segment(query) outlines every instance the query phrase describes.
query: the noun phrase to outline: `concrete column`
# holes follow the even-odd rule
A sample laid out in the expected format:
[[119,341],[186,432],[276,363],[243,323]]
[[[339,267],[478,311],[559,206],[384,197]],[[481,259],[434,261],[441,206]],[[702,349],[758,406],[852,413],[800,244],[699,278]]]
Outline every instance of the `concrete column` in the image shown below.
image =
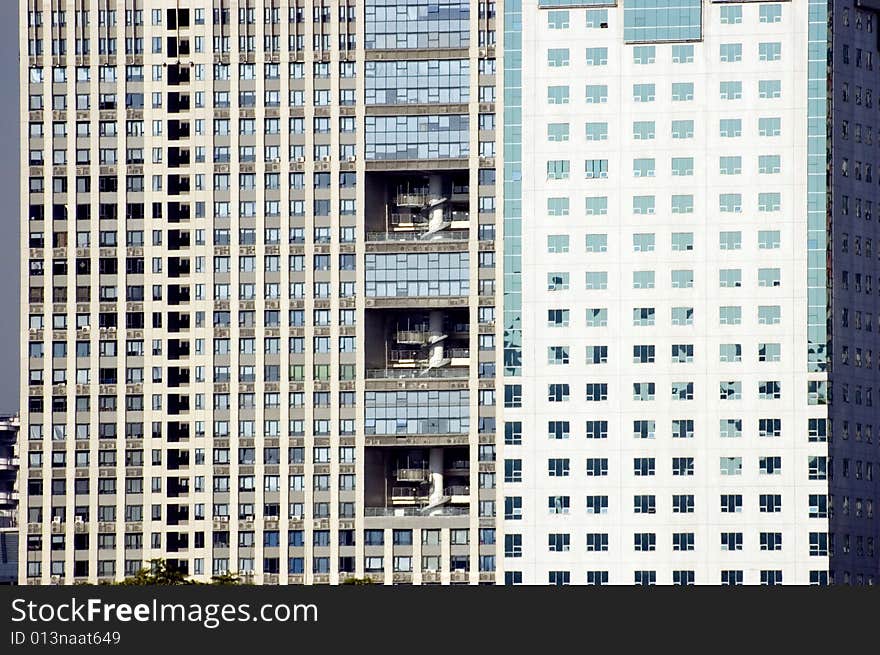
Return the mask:
[[432,310],[429,315],[429,322],[430,338],[431,342],[430,349],[429,366],[440,366],[444,358],[444,349],[443,316],[443,312],[439,310]]
[[447,226],[444,220],[444,209],[446,198],[442,196],[442,177],[439,175],[432,175],[429,179],[428,208],[428,229],[424,237],[430,239],[434,235]]
[[437,503],[442,497],[444,481],[443,476],[443,448],[431,448],[429,454],[429,470],[431,481],[431,492],[429,500],[429,504]]

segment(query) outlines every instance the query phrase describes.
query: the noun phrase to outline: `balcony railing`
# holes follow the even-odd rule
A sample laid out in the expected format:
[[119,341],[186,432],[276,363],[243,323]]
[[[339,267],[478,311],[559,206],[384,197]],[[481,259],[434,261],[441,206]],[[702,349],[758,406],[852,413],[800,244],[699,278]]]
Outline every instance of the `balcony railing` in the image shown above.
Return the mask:
[[391,492],[391,498],[404,498],[408,499],[427,498],[429,494],[427,490],[423,490],[416,487],[392,487]]
[[5,504],[18,502],[19,498],[18,492],[13,491],[9,492],[5,491],[0,491],[0,504]]
[[422,206],[427,205],[429,198],[428,189],[424,189],[422,190],[416,190],[409,192],[398,193],[395,197],[395,204],[399,206]]
[[429,472],[427,468],[423,467],[416,468],[414,467],[410,467],[406,468],[400,468],[395,471],[396,480],[402,482],[423,482],[429,480]]
[[463,516],[468,514],[470,510],[466,507],[443,507],[442,506],[428,510],[412,507],[364,507],[364,516],[369,517],[405,517],[434,516]]
[[[427,352],[425,349],[394,349],[389,352],[389,359],[391,363],[403,361],[411,361],[428,363]],[[444,350],[444,356],[448,358],[467,358],[470,356],[469,349],[465,348],[448,348]]]
[[366,242],[408,242],[431,241],[468,241],[469,232],[466,230],[442,230],[432,234],[429,239],[423,239],[424,232],[409,231],[389,232],[367,232],[366,237]]
[[459,379],[468,377],[469,373],[469,367],[465,366],[458,367],[449,367],[428,369],[424,368],[398,368],[366,369],[366,379],[415,379],[419,378],[428,379]]
[[[426,225],[429,221],[429,216],[425,214],[405,213],[394,212],[389,215],[391,225],[411,224],[412,225]],[[453,222],[470,221],[469,211],[459,210],[453,211],[445,211],[443,214],[443,220]]]
[[444,496],[457,496],[468,495],[470,494],[470,490],[469,486],[465,485],[452,485],[454,486],[444,487]]

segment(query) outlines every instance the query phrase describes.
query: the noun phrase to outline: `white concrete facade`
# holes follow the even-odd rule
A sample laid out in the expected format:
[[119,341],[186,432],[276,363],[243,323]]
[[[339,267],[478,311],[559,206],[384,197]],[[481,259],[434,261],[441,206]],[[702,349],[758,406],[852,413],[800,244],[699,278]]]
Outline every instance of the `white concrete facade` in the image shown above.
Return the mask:
[[[737,3],[739,20],[721,18],[733,3],[703,2],[702,39],[677,42],[625,43],[624,7],[539,7],[536,0],[523,1],[523,240],[531,246],[523,249],[523,376],[504,381],[522,384],[522,409],[505,409],[505,421],[522,421],[522,445],[504,444],[504,461],[521,460],[522,482],[504,482],[504,497],[522,497],[522,519],[504,521],[505,539],[521,534],[521,556],[503,558],[508,581],[536,584],[591,581],[720,584],[724,575],[751,585],[768,578],[787,584],[804,584],[828,569],[827,551],[810,549],[810,533],[828,533],[828,518],[810,518],[810,495],[825,496],[828,483],[810,478],[809,458],[827,456],[827,444],[808,441],[808,418],[827,418],[827,408],[808,401],[808,380],[823,380],[825,374],[807,373],[806,261],[807,9],[805,2]],[[607,176],[593,180],[585,174],[585,160],[607,160]],[[734,513],[721,512],[721,494],[741,494],[743,506]],[[607,496],[607,512],[598,516],[587,512],[587,496]],[[607,439],[586,438],[587,421],[607,421]],[[547,436],[550,421],[569,421],[570,434],[562,440]],[[759,436],[759,421],[770,417],[782,423],[778,436]],[[653,496],[657,507],[649,515],[635,512],[634,496]],[[568,459],[568,477],[552,477],[547,473],[550,459]],[[607,535],[607,553],[588,550],[587,534]],[[566,179],[551,179],[549,161],[570,161]],[[634,420],[653,421],[653,438],[634,437]],[[761,509],[762,494],[779,495],[782,506],[772,514]],[[550,141],[548,124],[568,124],[568,140]],[[548,310],[567,310],[568,326],[549,327]],[[692,458],[692,474],[675,476],[673,458]],[[722,437],[721,421],[741,421],[741,436]],[[570,498],[565,514],[548,510],[550,495]],[[547,402],[553,384],[569,385],[566,401]],[[635,325],[635,308],[653,308],[651,325]],[[692,436],[673,436],[674,421],[693,421]],[[608,385],[600,401],[587,401],[589,384]],[[552,87],[568,87],[568,102],[551,104]],[[554,235],[567,235],[567,252],[549,252]],[[586,85],[602,87],[602,102],[586,102]],[[607,198],[607,213],[589,210],[587,198]],[[556,346],[566,348],[568,363],[550,363]],[[692,322],[683,325],[673,312],[692,307]],[[759,349],[779,350],[779,357],[759,362]],[[552,551],[553,535],[567,535],[562,552]],[[567,216],[551,210],[558,198],[567,198]],[[562,290],[551,290],[550,274],[562,274]],[[721,400],[721,387],[730,381],[735,398]],[[778,383],[778,397],[765,397],[766,382]],[[608,467],[603,475],[587,475],[588,459],[593,466]],[[589,325],[587,315],[602,309],[601,325]],[[722,533],[736,533],[730,548],[722,545]],[[675,534],[694,543],[678,551]],[[636,540],[644,538],[651,552],[636,550]],[[590,346],[602,346],[608,353],[586,353]],[[654,467],[649,474],[637,475],[637,466]],[[694,503],[682,512],[673,502]],[[635,384],[647,399],[635,400]],[[770,553],[767,543],[782,540]],[[779,81],[780,97],[770,90]]]

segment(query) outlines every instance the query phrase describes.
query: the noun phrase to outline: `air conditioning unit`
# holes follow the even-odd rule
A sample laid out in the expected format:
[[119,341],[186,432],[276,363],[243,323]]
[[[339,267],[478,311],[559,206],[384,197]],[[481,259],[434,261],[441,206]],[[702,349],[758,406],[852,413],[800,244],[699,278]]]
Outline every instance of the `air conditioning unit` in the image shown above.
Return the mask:
[[298,157],[297,156],[296,161],[297,163],[301,163],[305,162],[305,158],[302,156]]
[[352,162],[356,161],[356,156],[354,155],[350,155],[349,157],[348,155],[347,161]]
[[332,158],[328,155],[324,155],[326,156],[322,156],[321,160],[325,162],[329,162],[331,159]]
[[75,523],[78,524],[83,524],[84,522],[84,520],[82,516],[76,516],[75,519]]
[[62,521],[60,516],[53,516],[52,519],[52,524],[55,525],[60,525]]
[[266,521],[267,520],[279,520],[279,517],[276,515],[269,515],[264,517]]

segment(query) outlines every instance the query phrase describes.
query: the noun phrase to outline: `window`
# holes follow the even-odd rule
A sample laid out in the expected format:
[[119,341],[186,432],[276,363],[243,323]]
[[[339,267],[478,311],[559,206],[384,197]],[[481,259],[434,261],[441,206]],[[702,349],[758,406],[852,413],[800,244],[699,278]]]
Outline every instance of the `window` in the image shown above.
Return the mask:
[[721,475],[742,475],[742,457],[720,457],[720,471]]
[[762,42],[758,44],[759,58],[760,61],[779,61],[781,58],[781,52],[782,46],[781,42]]
[[758,275],[759,287],[777,287],[781,285],[781,273],[779,268],[759,268]]
[[692,288],[694,283],[694,274],[692,270],[673,270],[671,273],[671,282],[672,288]]
[[549,142],[565,142],[569,140],[569,123],[548,123],[547,138]]
[[587,197],[585,200],[585,213],[588,215],[603,215],[607,214],[608,206],[608,200],[607,196],[603,196],[599,197]]
[[738,381],[719,382],[719,396],[720,400],[741,400],[742,396],[742,383]]
[[655,233],[635,233],[633,236],[633,252],[651,252],[655,250]]
[[568,179],[570,171],[570,162],[567,160],[549,160],[546,166],[548,179],[554,180],[559,179]]
[[608,122],[596,122],[594,123],[586,123],[586,127],[585,129],[587,141],[602,141],[608,139]]
[[608,9],[593,9],[586,11],[586,27],[589,29],[600,29],[608,27]]
[[741,269],[721,269],[719,272],[719,286],[722,288],[737,288],[742,286],[742,274]]
[[586,323],[587,327],[606,327],[608,319],[608,312],[607,308],[588,308],[586,311]]
[[656,57],[656,47],[652,45],[650,46],[634,46],[633,51],[633,62],[638,65],[646,65],[655,63]]
[[604,271],[597,272],[589,271],[586,274],[586,288],[590,290],[602,290],[607,289],[608,283],[608,273]]
[[778,23],[782,21],[782,4],[762,4],[759,8],[759,23]]
[[719,123],[719,133],[721,137],[731,138],[734,137],[738,137],[742,135],[742,123],[741,119],[721,119]]
[[742,81],[720,81],[720,99],[725,100],[737,100],[742,98]]
[[738,5],[732,5],[730,6],[722,6],[720,9],[720,20],[721,24],[740,24],[742,21],[742,6]]
[[547,92],[547,98],[548,104],[568,104],[570,100],[570,90],[568,86],[558,85],[560,86],[549,86]]
[[652,195],[647,196],[633,196],[633,213],[637,215],[651,215],[655,213],[656,209],[656,198]]
[[742,158],[739,156],[722,156],[719,160],[720,175],[739,175],[742,171]]
[[759,80],[758,84],[759,94],[759,98],[766,99],[775,99],[781,97],[781,80]]
[[671,161],[672,176],[692,176],[694,171],[694,159],[691,157],[674,157]]
[[548,28],[552,30],[557,30],[568,29],[570,25],[569,11],[561,10],[555,10],[547,12],[548,22]]
[[740,362],[742,361],[742,344],[732,343],[719,344],[719,361],[723,363]]
[[689,139],[694,137],[694,120],[672,120],[672,139]]
[[607,103],[608,99],[608,85],[586,85],[585,98],[587,104],[592,104]]
[[607,178],[608,174],[608,159],[592,159],[585,161],[585,176],[587,179],[602,178]]
[[656,84],[650,83],[644,84],[633,84],[633,102],[654,102],[656,94],[655,85]]
[[781,119],[776,117],[761,117],[759,120],[759,136],[768,137],[779,136],[781,133]]
[[592,47],[586,49],[586,62],[588,66],[600,66],[607,65],[608,61],[608,48],[604,47]]
[[548,67],[563,67],[569,65],[569,48],[550,48],[547,53]]
[[633,281],[632,283],[633,289],[653,289],[655,285],[655,276],[654,271],[633,271]]
[[607,234],[587,234],[585,239],[587,252],[607,252]]
[[694,84],[689,82],[690,83],[672,83],[672,101],[688,101],[693,100],[694,94]]
[[547,253],[567,253],[569,250],[569,235],[548,235],[547,240]]
[[720,45],[720,61],[724,63],[731,63],[740,62],[742,59],[742,43],[726,43]]
[[719,233],[719,248],[722,250],[739,250],[742,246],[742,233],[739,231],[724,231]]
[[761,230],[758,234],[758,241],[759,249],[778,249],[780,246],[780,231],[776,230]]
[[673,44],[672,49],[672,62],[677,64],[682,63],[693,63],[694,59],[694,46],[690,44],[683,45],[681,44]]
[[[637,121],[633,123],[633,140],[650,140],[655,138],[656,129],[654,121]],[[606,132],[606,139],[607,137],[607,130]]]
[[[638,158],[633,160],[633,173],[634,177],[654,177],[656,168],[655,161],[653,158]],[[587,177],[590,177],[589,172]]]
[[547,287],[548,291],[552,291],[567,290],[569,287],[569,272],[552,272],[547,274]]

